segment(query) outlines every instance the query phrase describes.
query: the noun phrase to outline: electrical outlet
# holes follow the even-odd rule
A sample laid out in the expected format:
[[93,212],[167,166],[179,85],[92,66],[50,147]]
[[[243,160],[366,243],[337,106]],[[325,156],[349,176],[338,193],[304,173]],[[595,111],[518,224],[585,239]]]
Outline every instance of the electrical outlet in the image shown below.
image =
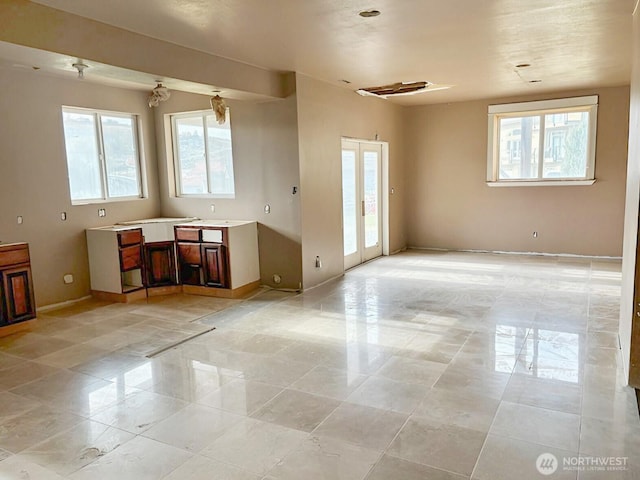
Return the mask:
[[274,274],[272,278],[273,278],[273,282],[276,284],[280,284],[282,280],[280,275],[278,274]]
[[264,212],[265,214],[269,214],[271,212],[271,208],[269,204],[266,204],[264,208]]
[[210,211],[213,213],[215,213],[215,208],[216,210],[215,204],[211,204],[210,207]]
[[534,237],[532,238],[537,238],[538,236],[538,232],[536,231],[534,231],[532,235]]
[[60,217],[62,221],[66,221],[67,219],[67,213],[65,212],[61,212]]
[[322,262],[319,256],[316,256],[315,265],[316,268],[322,268]]
[[17,216],[17,224],[21,225],[22,223],[23,225],[23,216]]
[[63,276],[63,280],[65,284],[69,284],[73,283],[74,279],[73,275],[71,274],[66,274]]

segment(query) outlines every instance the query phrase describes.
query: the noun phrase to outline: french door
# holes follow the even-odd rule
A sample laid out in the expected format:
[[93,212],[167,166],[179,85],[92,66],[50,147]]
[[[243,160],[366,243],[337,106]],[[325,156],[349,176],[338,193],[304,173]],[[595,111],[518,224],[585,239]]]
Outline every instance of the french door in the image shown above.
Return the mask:
[[342,176],[343,210],[344,266],[347,269],[378,256],[382,255],[382,222],[381,193],[382,181],[381,177],[382,153],[382,145],[379,143],[342,140]]

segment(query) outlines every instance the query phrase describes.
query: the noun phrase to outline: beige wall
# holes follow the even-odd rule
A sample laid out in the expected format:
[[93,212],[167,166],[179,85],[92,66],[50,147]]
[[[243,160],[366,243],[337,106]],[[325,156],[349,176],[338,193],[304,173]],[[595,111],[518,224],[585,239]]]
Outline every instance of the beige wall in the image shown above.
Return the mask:
[[[174,91],[169,101],[162,103],[155,111],[162,215],[167,216],[196,216],[201,218],[220,219],[258,220],[259,226],[261,280],[263,284],[285,288],[298,288],[302,280],[301,262],[300,203],[300,193],[292,194],[293,187],[299,187],[297,118],[295,94],[286,99],[263,103],[240,102],[228,101],[231,119],[235,185],[235,199],[176,197],[171,190],[172,178],[166,158],[171,158],[165,147],[165,133],[168,126],[168,114],[180,112],[210,109],[209,97]],[[280,286],[274,283],[272,277],[277,273],[282,279]],[[269,214],[265,214],[264,207],[268,204],[271,210]],[[215,204],[215,213],[211,212],[210,205]]]
[[[630,374],[630,354],[633,345],[636,360],[640,359],[640,322],[633,316],[634,290],[634,280],[636,260],[636,248],[638,236],[638,217],[640,194],[640,13],[638,5],[633,18],[633,49],[629,132],[629,151],[627,173],[626,198],[624,225],[624,240],[622,282],[622,292],[620,318],[620,339],[623,355],[623,362],[626,374]],[[640,375],[638,371],[640,365],[635,364],[636,378]],[[636,333],[632,345],[632,326]]]
[[[353,92],[297,73],[298,120],[300,159],[300,177],[302,200],[301,210],[302,228],[302,264],[304,289],[344,273],[342,225],[341,160],[341,137],[350,137],[373,140],[378,133],[379,140],[389,142],[389,184],[395,191],[394,195],[383,192],[389,199],[389,219],[390,252],[405,247],[403,216],[404,202],[404,150],[402,140],[402,108],[380,99],[359,96]],[[321,256],[322,268],[315,268],[315,256]]]
[[[90,290],[85,228],[111,224],[115,222],[159,215],[160,208],[157,182],[153,117],[146,103],[146,94],[90,84],[73,78],[66,80],[44,76],[41,72],[0,67],[0,110],[4,116],[0,133],[0,242],[26,241],[30,247],[36,302],[39,306],[75,299],[88,295]],[[148,175],[149,198],[141,200],[77,206],[72,206],[70,200],[64,144],[61,109],[62,105],[119,111],[139,114],[142,120],[146,168]],[[63,284],[63,274],[74,274],[75,282],[69,285]],[[106,208],[107,218],[99,218],[96,213],[99,207]],[[25,223],[18,225],[15,218],[22,215]],[[59,214],[67,211],[67,220],[62,222]]]
[[[620,256],[622,252],[622,238],[625,176],[628,130],[628,87],[566,92],[559,94],[412,107],[406,109],[404,142],[407,146],[407,199],[406,220],[408,245],[417,247],[522,252],[562,253],[588,255]],[[489,104],[583,95],[599,94],[598,127],[596,157],[596,182],[593,186],[549,187],[487,187],[486,182],[487,148],[487,108]],[[533,238],[533,231],[538,231],[538,238]]]

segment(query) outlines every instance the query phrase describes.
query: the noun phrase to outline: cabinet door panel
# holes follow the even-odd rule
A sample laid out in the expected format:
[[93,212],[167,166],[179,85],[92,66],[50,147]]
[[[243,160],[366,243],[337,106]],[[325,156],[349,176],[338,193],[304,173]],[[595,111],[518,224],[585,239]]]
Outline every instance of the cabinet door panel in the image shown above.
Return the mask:
[[6,323],[12,323],[33,318],[35,317],[35,304],[33,292],[30,267],[26,266],[12,269],[7,269],[2,272],[2,289],[4,294],[6,305]]
[[145,255],[147,278],[147,287],[174,285],[177,283],[175,258],[173,242],[156,242],[154,243],[145,245]]
[[200,244],[196,243],[177,243],[178,253],[178,259],[180,275],[180,279],[182,283],[192,285],[202,285],[201,271],[202,259],[201,257]]
[[209,286],[222,287],[226,288],[229,284],[228,282],[227,263],[226,246],[219,244],[202,244],[202,252],[204,272],[204,279],[205,285]]

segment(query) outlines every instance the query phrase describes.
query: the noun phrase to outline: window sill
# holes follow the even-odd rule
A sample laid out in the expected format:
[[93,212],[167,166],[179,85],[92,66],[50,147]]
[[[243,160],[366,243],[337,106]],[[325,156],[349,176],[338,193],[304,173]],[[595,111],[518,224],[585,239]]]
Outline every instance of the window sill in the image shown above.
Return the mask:
[[487,181],[486,184],[490,187],[528,187],[551,186],[587,186],[592,185],[596,182],[595,178],[590,180],[554,180],[532,181]]
[[71,203],[72,206],[83,206],[95,204],[104,204],[113,203],[135,201],[140,200],[144,200],[148,197],[130,196],[128,197],[114,197],[106,199],[77,200],[72,200]]
[[174,196],[176,198],[189,199],[235,199],[235,194],[179,194]]

